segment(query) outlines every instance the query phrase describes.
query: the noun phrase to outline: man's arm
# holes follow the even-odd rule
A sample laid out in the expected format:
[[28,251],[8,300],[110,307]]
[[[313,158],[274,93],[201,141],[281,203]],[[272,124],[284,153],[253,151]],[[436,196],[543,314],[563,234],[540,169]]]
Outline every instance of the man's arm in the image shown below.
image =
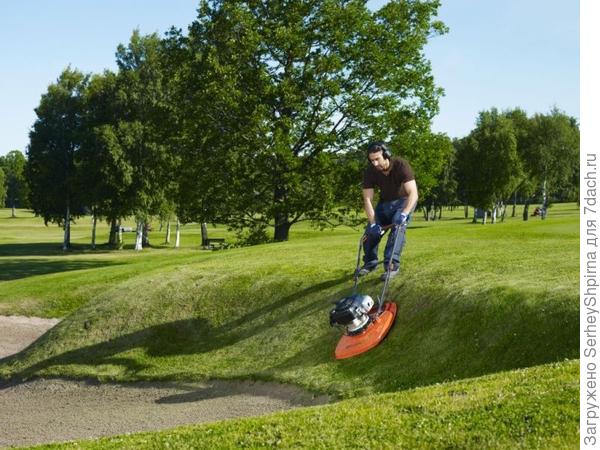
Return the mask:
[[404,183],[403,187],[407,195],[407,200],[402,212],[408,215],[413,211],[417,203],[418,199],[418,191],[415,179]]
[[372,203],[374,196],[374,188],[364,188],[362,191],[364,211],[370,224],[375,223],[375,214],[374,209]]

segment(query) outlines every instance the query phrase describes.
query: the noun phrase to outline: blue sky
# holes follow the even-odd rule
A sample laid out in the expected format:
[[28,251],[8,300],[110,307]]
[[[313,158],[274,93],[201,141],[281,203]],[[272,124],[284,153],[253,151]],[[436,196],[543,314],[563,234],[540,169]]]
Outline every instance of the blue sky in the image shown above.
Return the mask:
[[[472,129],[478,112],[495,106],[502,109],[520,106],[529,113],[546,112],[555,105],[570,115],[579,117],[579,1],[573,0],[443,0],[439,18],[451,28],[449,33],[431,40],[426,49],[438,85],[445,89],[446,96],[440,100],[440,113],[434,120],[433,129],[453,137],[464,136]],[[114,55],[117,44],[127,42],[134,28],[139,28],[142,33],[164,32],[172,25],[185,29],[196,16],[197,0],[182,0],[0,0],[0,54],[2,58],[0,74],[0,156],[14,149],[24,150],[28,142],[28,132],[35,119],[34,109],[38,103],[41,95],[67,65],[88,72],[101,72],[104,68],[115,69]],[[386,2],[379,0],[371,0],[368,5],[375,8]]]

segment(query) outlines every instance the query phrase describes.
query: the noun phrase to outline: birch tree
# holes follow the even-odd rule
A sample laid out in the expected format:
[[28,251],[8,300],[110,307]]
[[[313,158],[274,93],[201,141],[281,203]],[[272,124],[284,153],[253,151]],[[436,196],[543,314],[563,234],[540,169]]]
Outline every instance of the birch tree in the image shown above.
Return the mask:
[[177,163],[177,156],[172,146],[173,134],[172,103],[165,87],[166,83],[164,67],[163,46],[161,39],[155,34],[143,36],[135,30],[127,46],[119,45],[117,55],[119,92],[124,104],[124,109],[121,119],[115,127],[116,138],[132,170],[131,183],[127,190],[130,208],[137,221],[136,249],[140,249],[139,241],[148,246],[147,233],[150,217],[159,213],[175,194],[174,179]]
[[499,113],[495,108],[489,111],[481,112],[478,118],[476,128],[459,144],[462,170],[462,177],[463,188],[467,195],[470,203],[484,212],[484,223],[487,223],[487,211],[492,211],[492,221],[496,219],[498,210],[502,205],[503,200],[513,191],[519,180],[513,175],[521,163],[517,150],[517,144],[513,124],[509,119]]
[[557,108],[553,108],[549,114],[536,114],[532,117],[527,141],[523,149],[523,159],[528,175],[536,181],[536,191],[541,194],[544,209],[547,210],[549,196],[553,193],[571,186],[579,167],[579,126],[576,119],[567,115]]

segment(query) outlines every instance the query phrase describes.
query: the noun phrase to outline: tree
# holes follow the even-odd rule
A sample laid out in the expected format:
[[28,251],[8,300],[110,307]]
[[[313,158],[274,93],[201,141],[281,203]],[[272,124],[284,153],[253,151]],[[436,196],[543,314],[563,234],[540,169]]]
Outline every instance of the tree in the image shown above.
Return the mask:
[[443,206],[453,206],[459,203],[457,190],[458,186],[456,175],[456,156],[453,145],[452,147],[452,151],[450,152],[437,183],[432,190],[432,202],[437,206],[438,214],[437,219],[441,219]]
[[454,173],[457,185],[456,190],[458,201],[464,205],[465,219],[468,218],[468,210],[470,202],[469,197],[469,187],[468,179],[470,174],[475,168],[471,166],[470,151],[468,139],[468,135],[467,137],[453,139],[452,144],[454,148],[455,155],[454,168]]
[[73,218],[84,214],[84,201],[81,190],[77,188],[77,175],[75,169],[75,155],[80,148],[82,128],[83,106],[83,94],[88,82],[89,77],[76,70],[68,68],[62,72],[57,81],[49,86],[47,92],[43,94],[39,105],[35,110],[37,118],[30,133],[30,142],[27,152],[26,178],[30,187],[30,201],[35,214],[43,216],[45,224],[54,222],[64,226],[63,250],[70,248],[70,224]]
[[136,249],[141,249],[143,239],[147,245],[147,232],[149,217],[157,214],[169,207],[176,195],[175,181],[178,163],[178,157],[173,145],[176,125],[173,113],[173,102],[169,98],[168,83],[165,66],[167,62],[162,41],[156,34],[142,36],[135,30],[127,46],[119,45],[117,50],[118,80],[124,107],[123,115],[115,130],[116,143],[122,148],[132,170],[131,183],[127,191],[132,213],[136,216],[138,223],[138,232],[136,242]]
[[[117,75],[106,70],[102,75],[93,75],[85,92],[85,101],[84,134],[76,162],[78,170],[80,187],[85,194],[85,202],[94,215],[94,226],[97,218],[105,218],[110,225],[109,245],[117,245],[117,231],[120,227],[120,220],[132,213],[131,189],[133,169],[118,136],[118,125],[124,113],[124,106]],[[91,245],[95,247],[95,226]]]
[[505,198],[513,192],[519,181],[514,175],[520,171],[519,167],[521,163],[517,150],[517,143],[512,121],[493,108],[489,111],[480,112],[476,127],[465,140],[460,143],[460,153],[462,169],[462,182],[470,203],[474,206],[483,210],[485,224],[488,209],[493,211],[493,221],[495,221],[497,208]]
[[120,219],[133,214],[138,222],[137,228],[136,249],[141,248],[143,238],[147,236],[148,221],[151,215],[160,213],[168,207],[173,209],[172,200],[175,196],[173,181],[176,173],[174,153],[171,144],[173,129],[173,121],[170,117],[172,104],[167,104],[163,66],[166,60],[162,52],[162,42],[156,34],[142,36],[135,30],[127,46],[119,45],[117,51],[118,74],[107,72],[92,77],[85,91],[84,101],[83,134],[80,150],[77,154],[76,166],[80,175],[79,183],[85,193],[85,203],[92,211],[95,217],[105,217],[111,224],[110,244],[116,244],[116,230],[120,228]]
[[444,134],[438,134],[427,131],[422,132],[410,131],[396,137],[391,144],[400,149],[400,154],[407,159],[414,170],[418,185],[420,202],[424,207],[426,220],[433,218],[438,207],[441,208],[443,200],[438,195],[441,191],[435,189],[439,186],[444,172],[450,161],[454,151],[451,140]]
[[445,32],[444,24],[433,20],[440,2],[414,2],[392,1],[376,12],[371,12],[364,1],[352,0],[280,1],[232,1],[201,1],[198,20],[193,23],[187,40],[175,35],[170,38],[178,50],[188,50],[187,62],[180,70],[181,89],[178,102],[185,111],[181,190],[182,214],[201,222],[222,219],[235,228],[250,228],[260,235],[269,225],[274,224],[274,240],[288,240],[290,227],[302,220],[321,222],[335,212],[336,186],[336,154],[363,146],[366,141],[389,138],[411,129],[426,130],[437,108],[440,91],[434,84],[430,65],[422,52],[428,38]]
[[[16,217],[15,208],[25,208],[29,206],[28,195],[29,189],[25,177],[26,158],[19,150],[13,150],[1,159],[0,165],[4,170],[6,180],[6,206],[12,208],[12,217]],[[5,205],[2,201],[0,204]]]
[[536,183],[536,190],[542,194],[543,209],[547,209],[549,193],[572,187],[579,165],[579,127],[576,119],[568,116],[555,107],[549,114],[535,114],[530,121],[529,135],[523,149],[523,160],[528,174]]
[[523,162],[525,150],[528,144],[531,128],[531,122],[525,111],[520,108],[508,109],[502,113],[506,118],[510,119],[513,125],[517,146],[517,152],[522,163],[512,167],[515,187],[514,191],[510,195],[513,202],[512,217],[516,216],[516,209],[517,195],[519,194],[526,198],[525,212],[527,210],[529,200],[535,189],[531,179],[531,175],[525,169]]
[[5,201],[7,196],[6,181],[6,179],[5,174],[0,164],[0,204],[4,204]]

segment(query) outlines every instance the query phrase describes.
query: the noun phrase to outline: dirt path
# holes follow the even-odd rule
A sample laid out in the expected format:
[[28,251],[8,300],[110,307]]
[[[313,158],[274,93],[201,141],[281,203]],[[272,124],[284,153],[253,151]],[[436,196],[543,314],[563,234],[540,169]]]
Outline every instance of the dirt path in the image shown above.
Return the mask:
[[[327,396],[316,397],[295,387],[270,383],[243,381],[234,382],[214,381],[204,383],[192,382],[112,384],[102,384],[95,382],[52,379],[48,380],[34,380],[19,384],[0,384],[0,446],[21,446],[78,439],[93,438],[118,434],[165,429],[184,424],[206,423],[224,419],[259,415],[299,407],[329,402]],[[53,325],[42,319],[8,318],[0,316],[0,351],[0,355],[7,355],[25,347]]]

